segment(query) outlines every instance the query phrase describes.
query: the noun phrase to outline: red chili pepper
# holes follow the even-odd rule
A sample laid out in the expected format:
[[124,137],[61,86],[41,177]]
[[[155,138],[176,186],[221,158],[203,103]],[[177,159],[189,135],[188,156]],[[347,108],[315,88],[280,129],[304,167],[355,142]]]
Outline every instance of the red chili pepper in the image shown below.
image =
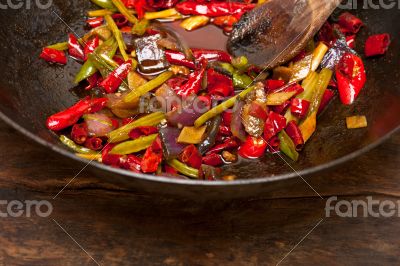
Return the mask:
[[201,167],[202,161],[202,157],[196,146],[192,145],[189,145],[188,147],[187,145],[178,157],[179,160],[184,163],[191,167],[198,169]]
[[121,65],[106,77],[99,85],[105,89],[107,93],[114,93],[118,88],[126,77],[131,69],[132,65],[132,61],[128,60],[123,64]]
[[208,151],[207,151],[206,155],[214,153],[218,153],[224,150],[228,150],[236,148],[240,145],[239,144],[235,139],[230,137],[230,138],[225,139],[223,143],[219,144],[218,144],[213,147]]
[[356,35],[351,35],[346,37],[346,42],[349,47],[353,49],[355,48],[355,41]]
[[121,123],[122,125],[123,126],[130,123],[134,121],[134,118],[130,117],[128,118],[123,118]]
[[326,107],[330,102],[334,96],[335,94],[333,90],[327,89],[326,89],[323,95],[320,106],[319,105],[318,113],[316,114],[320,114]]
[[41,58],[48,62],[53,63],[63,64],[63,65],[67,64],[67,59],[66,55],[64,51],[61,51],[50,48],[43,48],[41,55],[40,53],[40,58]]
[[252,9],[257,5],[253,4],[249,4],[234,2],[219,2],[201,3],[197,3],[193,1],[185,1],[177,4],[175,7],[178,11],[178,12],[184,15],[204,15],[210,17],[216,17],[228,15],[243,14],[248,11]]
[[225,126],[230,127],[232,119],[232,110],[229,110],[222,113],[222,122]]
[[268,144],[267,143],[262,137],[258,138],[250,136],[248,136],[245,142],[239,147],[238,152],[238,153],[241,157],[251,159],[255,159],[260,157],[264,154]]
[[101,139],[97,137],[90,137],[92,138],[87,138],[84,144],[84,146],[92,150],[97,151],[102,149],[103,148],[102,139]]
[[90,18],[86,21],[88,25],[92,28],[95,28],[101,26],[104,22],[104,21],[103,17],[99,17],[95,18]]
[[356,98],[363,87],[366,81],[366,75],[363,62],[361,58],[355,55],[350,53],[345,53],[336,67],[336,76],[340,98],[343,104],[347,105],[353,103]]
[[157,133],[158,131],[157,127],[149,126],[141,126],[133,129],[129,132],[129,137],[132,139],[136,139],[142,136],[146,136]]
[[101,98],[91,99],[88,97],[81,100],[77,103],[69,108],[65,110],[50,116],[47,120],[46,124],[49,130],[58,131],[73,125],[85,114],[89,113],[93,113],[99,111],[105,106],[108,99],[106,98]]
[[285,81],[281,80],[272,80],[270,79],[265,81],[265,90],[268,92],[274,91],[284,86],[285,85]]
[[119,128],[119,121],[118,120],[114,118],[109,118],[111,119],[113,128],[115,129]]
[[304,145],[304,141],[302,135],[302,134],[295,121],[293,120],[287,124],[285,131],[292,140],[295,146],[297,151],[301,150],[302,149]]
[[144,18],[146,2],[146,0],[135,0],[134,5],[134,7],[137,13],[138,19],[140,20]]
[[259,118],[264,121],[268,118],[267,108],[262,106],[256,102],[254,100],[250,105],[248,113],[250,115]]
[[271,153],[276,153],[280,151],[280,141],[278,136],[275,136],[271,138],[268,142],[268,148]]
[[127,8],[134,8],[134,7],[136,0],[122,0],[122,1]]
[[223,16],[214,18],[212,22],[215,25],[223,28],[227,27],[231,27],[236,23],[238,22],[239,18],[235,17],[237,16],[228,15],[227,16]]
[[286,101],[282,104],[277,106],[273,106],[271,107],[272,111],[273,111],[278,114],[283,114],[291,104],[291,102],[292,101],[288,100]]
[[322,42],[331,47],[336,41],[337,38],[335,37],[334,30],[333,26],[327,21],[322,27],[319,32],[317,36],[317,39]]
[[208,69],[207,72],[207,91],[208,91],[210,95],[216,95],[220,96],[225,97],[231,96],[234,92],[233,81],[228,77],[215,71],[214,69]]
[[75,143],[80,144],[86,143],[85,142],[88,137],[88,131],[87,124],[85,123],[81,123],[79,124],[74,124],[71,131],[71,138]]
[[79,43],[77,38],[73,34],[69,34],[68,45],[68,47],[69,55],[79,60],[84,60],[85,56],[84,51],[80,44]]
[[231,55],[226,52],[220,50],[216,50],[200,49],[194,48],[192,49],[193,55],[196,59],[196,60],[200,60],[203,58],[207,59],[209,61],[217,61],[230,63],[232,60],[232,59]]
[[219,127],[219,132],[217,133],[223,136],[231,136],[232,134],[231,129],[230,131],[230,126],[226,126],[221,124]]
[[116,144],[107,143],[103,149],[102,152],[102,163],[108,165],[115,167],[119,167],[122,165],[120,164],[124,162],[124,157],[121,155],[115,154],[111,154],[109,153],[111,150]]
[[168,62],[173,65],[176,65],[185,66],[189,68],[194,69],[195,68],[195,64],[194,62],[187,59],[186,58],[184,54],[180,52],[169,50],[165,50],[165,57]]
[[306,100],[303,99],[293,98],[291,102],[291,113],[298,117],[299,118],[304,118],[306,115],[308,111],[310,106],[310,102]]
[[92,53],[99,45],[99,38],[100,37],[96,36],[95,37],[86,42],[84,49],[84,60],[86,61],[88,57],[88,55]]
[[265,123],[264,132],[264,137],[267,141],[273,137],[274,136],[275,136],[286,127],[286,118],[283,116],[272,111],[269,114],[267,119]]
[[167,164],[166,165],[165,163],[164,168],[165,173],[174,175],[178,174],[178,171],[174,168],[170,166]]
[[128,22],[127,18],[124,15],[120,14],[116,13],[118,14],[113,14],[112,17],[115,22],[115,23],[119,29],[120,28],[121,28],[125,26]]
[[201,63],[201,68],[191,73],[186,83],[184,84],[177,90],[175,92],[182,97],[186,97],[191,95],[192,94],[197,94],[201,89],[202,87],[203,77],[204,79],[207,63],[206,59],[202,59],[200,65]]
[[180,0],[147,0],[147,5],[149,8],[156,9],[165,9],[170,8],[176,5],[176,3]]
[[204,164],[216,167],[221,165],[225,163],[223,161],[221,155],[214,153],[211,154],[209,154],[203,157],[202,160],[203,164]]
[[85,87],[85,90],[89,90],[94,88],[98,86],[101,82],[103,80],[99,72],[97,72],[91,76],[88,79],[87,77],[88,86]]
[[338,23],[342,28],[346,29],[348,33],[354,34],[358,32],[363,25],[363,22],[357,17],[348,12],[345,12],[341,14],[338,19]]
[[117,55],[113,57],[113,60],[119,65],[123,65],[121,64],[125,63],[125,60],[120,56]]
[[120,162],[121,168],[133,171],[134,172],[139,173],[141,170],[141,165],[142,159],[134,155],[130,154],[131,155],[128,155]]
[[156,172],[162,160],[163,156],[161,142],[160,138],[158,137],[153,143],[151,146],[147,148],[142,160],[141,165],[141,169],[143,173],[152,173]]
[[304,91],[304,88],[300,85],[296,83],[292,85],[291,85],[288,87],[282,90],[284,92],[296,92],[293,97],[297,96],[298,95]]
[[382,55],[386,53],[391,42],[391,38],[389,34],[385,33],[386,34],[381,34],[369,36],[365,44],[365,56],[370,57],[378,55]]

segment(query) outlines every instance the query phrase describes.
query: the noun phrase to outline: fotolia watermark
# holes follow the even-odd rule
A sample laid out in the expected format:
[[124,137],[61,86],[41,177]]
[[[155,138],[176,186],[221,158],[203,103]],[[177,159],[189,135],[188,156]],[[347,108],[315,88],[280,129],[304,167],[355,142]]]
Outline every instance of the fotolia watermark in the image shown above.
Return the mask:
[[15,217],[13,218],[22,217],[31,217],[32,214],[43,218],[47,217],[51,214],[53,210],[53,206],[49,201],[43,200],[39,201],[35,200],[27,200],[23,201],[15,200],[10,201],[4,200],[0,200],[0,218]]
[[400,217],[400,200],[395,201],[387,200],[374,200],[371,196],[367,196],[365,200],[343,200],[337,201],[337,196],[331,196],[326,202],[325,211],[326,217],[331,217],[331,213],[333,213],[340,217],[346,218],[367,217],[386,217]]
[[32,7],[36,7],[40,9],[48,9],[52,6],[53,2],[53,0],[0,0],[0,10],[2,9],[4,10],[11,9],[15,10],[20,9],[26,9],[28,10],[32,8]]
[[357,0],[344,0],[339,6],[340,9],[350,10],[353,9],[391,9],[396,8],[400,9],[400,0],[365,0],[361,1]]

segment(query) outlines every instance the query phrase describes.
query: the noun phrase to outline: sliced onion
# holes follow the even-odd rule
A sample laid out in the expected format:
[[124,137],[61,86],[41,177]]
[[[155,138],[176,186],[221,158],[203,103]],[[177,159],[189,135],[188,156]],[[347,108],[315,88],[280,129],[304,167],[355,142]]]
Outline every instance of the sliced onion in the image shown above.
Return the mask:
[[182,151],[185,147],[186,145],[181,144],[177,143],[177,140],[180,134],[181,130],[175,127],[166,127],[161,129],[160,128],[159,134],[163,148],[163,152],[164,156],[167,160],[176,158]]
[[83,117],[86,123],[88,128],[88,132],[90,136],[100,137],[104,136],[113,130],[113,126],[112,121],[109,117],[103,114],[97,113],[93,114],[88,114]]

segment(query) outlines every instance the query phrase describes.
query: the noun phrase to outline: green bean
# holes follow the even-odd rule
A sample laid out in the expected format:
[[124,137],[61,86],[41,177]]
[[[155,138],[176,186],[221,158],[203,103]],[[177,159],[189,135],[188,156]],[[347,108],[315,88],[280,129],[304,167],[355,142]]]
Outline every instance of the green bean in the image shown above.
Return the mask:
[[245,89],[252,84],[253,81],[248,75],[244,74],[240,74],[239,72],[235,71],[233,74],[233,81],[234,87],[237,87]]
[[139,21],[138,20],[134,15],[132,15],[126,7],[121,0],[112,0],[113,3],[123,16],[124,15],[128,20],[130,23],[135,24]]
[[45,47],[48,48],[49,48],[62,51],[64,50],[68,50],[69,46],[68,47],[68,42],[60,42],[62,43],[58,43]]
[[87,12],[88,17],[104,17],[106,15],[110,15],[114,14],[114,11],[113,11],[106,9],[101,9],[99,10],[92,10]]
[[235,71],[234,67],[230,64],[228,63],[220,63],[220,66],[227,71],[233,75]]
[[93,3],[103,8],[108,9],[114,11],[116,10],[116,8],[112,1],[110,0],[91,0]]
[[172,159],[167,162],[168,164],[179,172],[187,176],[194,178],[199,178],[199,170],[194,168],[190,167],[176,159]]
[[118,28],[113,19],[110,15],[105,15],[104,17],[108,25],[108,26],[113,33],[114,36],[117,41],[121,54],[123,57],[126,62],[129,58],[126,52],[127,47],[123,39],[121,31]]
[[[106,41],[94,50],[92,54],[97,57],[101,54],[105,54],[109,56],[109,57],[113,57],[115,53],[117,48],[117,44],[114,38],[110,38],[110,39]],[[78,73],[75,78],[75,83],[78,83],[96,73],[98,70],[92,60],[88,59],[83,65]]]
[[102,158],[102,157],[101,153],[93,154],[88,154],[76,153],[75,155],[81,158],[83,158],[89,160],[98,160]]
[[85,154],[97,154],[97,152],[89,149],[87,148],[76,144],[75,142],[64,135],[61,135],[59,138],[62,143],[71,149],[78,153]]
[[242,98],[244,97],[250,92],[256,88],[256,86],[252,86],[243,91],[237,95],[229,99],[213,108],[207,112],[205,113],[196,120],[194,124],[195,127],[199,127],[212,118],[220,114],[226,110],[234,106],[235,103],[238,97]]
[[324,70],[323,68],[319,74],[318,79],[318,81],[315,90],[310,102],[311,104],[308,112],[308,116],[312,114],[313,112],[318,111],[318,109],[321,103],[323,96],[324,93],[327,88],[332,77],[333,73],[331,70],[324,68]]
[[169,79],[173,76],[173,72],[169,71],[166,71],[161,74],[155,78],[140,86],[135,90],[134,90],[127,95],[125,96],[124,101],[127,102],[131,102],[140,97],[144,95],[148,92],[160,86]]
[[155,126],[159,124],[165,117],[164,113],[158,112],[156,112],[143,117],[139,119],[121,127],[111,132],[107,135],[110,143],[114,143],[123,141],[129,139],[128,133],[134,128],[141,126]]
[[148,148],[158,136],[158,134],[152,134],[152,135],[141,137],[137,139],[129,141],[126,141],[116,145],[115,147],[111,149],[110,153],[113,154],[118,154],[122,155],[129,154],[141,151]]
[[290,137],[289,137],[285,131],[286,130],[282,130],[278,135],[280,142],[280,150],[290,158],[294,161],[297,161],[299,156],[298,152],[297,152],[294,144]]
[[149,21],[147,19],[143,19],[139,21],[134,25],[133,25],[132,29],[132,33],[137,34],[135,35],[141,36],[145,33],[147,28],[149,24]]

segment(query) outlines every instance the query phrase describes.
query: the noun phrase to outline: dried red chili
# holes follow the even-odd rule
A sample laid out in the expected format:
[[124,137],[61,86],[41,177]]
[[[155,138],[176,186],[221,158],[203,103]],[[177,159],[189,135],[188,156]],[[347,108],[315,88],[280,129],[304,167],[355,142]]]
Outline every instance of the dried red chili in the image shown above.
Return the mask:
[[185,1],[177,4],[175,7],[178,11],[180,13],[184,15],[204,15],[210,17],[216,17],[228,15],[244,14],[245,12],[249,11],[255,7],[255,4],[248,4],[236,2],[215,2],[199,3],[192,1]]
[[336,67],[336,76],[340,98],[343,104],[350,104],[354,102],[360,91],[363,87],[366,81],[366,75],[363,62],[361,58],[355,55],[350,53],[345,53]]
[[310,106],[310,102],[306,100],[297,98],[293,98],[291,102],[291,106],[290,107],[291,113],[298,117],[299,118],[304,118],[306,115],[308,111]]
[[338,19],[338,24],[348,32],[345,33],[355,34],[358,32],[363,25],[363,23],[359,18],[348,12],[345,12],[341,14]]
[[132,129],[129,133],[129,137],[132,139],[136,139],[142,136],[147,136],[152,134],[156,134],[158,131],[157,127],[151,126],[142,126]]
[[198,169],[201,167],[202,161],[202,157],[195,145],[189,145],[188,147],[187,145],[178,157],[179,160],[184,163],[191,167]]
[[152,173],[156,172],[162,160],[163,156],[161,142],[160,138],[158,137],[153,143],[150,147],[147,148],[142,160],[141,165],[141,169],[143,173]]
[[40,58],[41,58],[48,62],[52,63],[56,63],[65,65],[67,63],[67,59],[66,55],[64,51],[61,51],[50,48],[43,48],[41,55],[40,53]]
[[88,137],[88,131],[87,124],[85,123],[81,123],[79,124],[74,124],[71,131],[71,138],[75,143],[80,144],[86,143],[85,142]]
[[267,143],[262,137],[258,138],[250,136],[248,136],[245,142],[239,147],[238,152],[238,153],[241,157],[251,159],[255,159],[260,157],[264,154],[268,144]]
[[197,60],[206,59],[209,61],[217,61],[230,63],[232,60],[232,58],[230,54],[224,51],[219,50],[215,50],[203,49],[193,48],[192,51],[193,55],[196,59]]
[[92,138],[87,138],[84,144],[84,146],[92,150],[97,151],[102,149],[103,147],[103,143],[102,139],[101,139],[97,137],[90,137]]
[[84,51],[77,38],[73,34],[69,34],[68,43],[68,49],[69,55],[76,59],[84,61],[85,57]]
[[84,49],[84,60],[86,61],[88,57],[88,55],[92,53],[99,45],[99,38],[100,37],[96,36],[95,37],[86,42]]
[[86,22],[91,28],[95,28],[101,26],[104,22],[104,21],[103,17],[98,17],[96,18],[89,18]]
[[85,90],[90,90],[98,86],[101,82],[103,80],[99,72],[97,72],[91,76],[90,77],[86,79],[88,83],[88,86],[85,87]]
[[227,150],[236,148],[240,145],[239,144],[234,138],[227,138],[223,143],[219,144],[216,145],[209,150],[206,154],[218,153],[224,150]]
[[303,148],[304,144],[304,140],[303,139],[302,134],[295,121],[294,122],[293,120],[289,122],[286,127],[285,130],[288,135],[292,140],[295,146],[297,151],[299,151]]
[[225,97],[231,96],[234,92],[233,81],[228,77],[215,71],[215,70],[211,68],[207,70],[207,91],[208,91],[210,95],[216,95],[220,96]]
[[118,28],[121,28],[125,26],[128,22],[127,18],[124,15],[120,14],[113,14],[112,17],[114,21]]
[[221,155],[215,153],[211,153],[203,157],[202,160],[203,164],[213,166],[215,167],[220,166],[224,163],[222,159]]
[[274,136],[275,136],[286,127],[286,118],[283,116],[272,111],[268,114],[268,118],[266,120],[264,130],[264,137],[267,141],[273,137]]
[[107,77],[100,83],[100,86],[104,88],[105,89],[107,93],[114,93],[118,88],[126,77],[131,69],[132,65],[132,61],[130,60],[129,60],[125,62],[125,63],[121,65],[116,69]]
[[193,94],[197,94],[201,89],[202,88],[202,84],[206,69],[207,63],[206,59],[202,59],[200,65],[200,69],[197,70],[191,73],[186,83],[176,90],[175,91],[179,96],[183,97],[187,97]]
[[142,159],[132,154],[128,155],[127,154],[126,158],[122,159],[120,163],[121,167],[128,170],[139,173],[141,170],[141,165]]
[[285,85],[285,81],[281,80],[275,80],[269,79],[265,81],[265,88],[267,92],[275,91],[276,90],[284,86]]
[[49,129],[54,131],[58,131],[73,125],[85,114],[89,113],[93,113],[99,111],[105,106],[108,99],[106,98],[101,98],[91,99],[88,97],[79,101],[79,102],[65,110],[50,116],[46,121],[46,125]]
[[259,118],[264,121],[267,119],[268,115],[267,111],[268,111],[266,107],[264,107],[255,101],[253,101],[250,105],[248,110],[248,114],[255,117]]
[[365,44],[365,55],[368,57],[376,56],[385,54],[388,49],[389,45],[390,45],[391,39],[389,34],[385,33],[386,34],[381,34],[369,36]]

